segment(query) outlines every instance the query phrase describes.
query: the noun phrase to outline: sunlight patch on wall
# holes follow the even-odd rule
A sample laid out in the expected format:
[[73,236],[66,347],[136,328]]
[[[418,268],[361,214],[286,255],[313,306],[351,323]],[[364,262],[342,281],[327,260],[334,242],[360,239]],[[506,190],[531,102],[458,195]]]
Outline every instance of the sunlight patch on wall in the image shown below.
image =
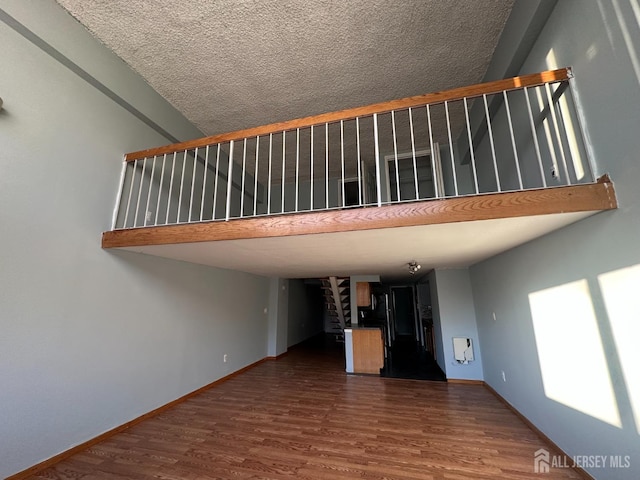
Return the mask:
[[634,16],[636,20],[637,25],[640,27],[640,5],[638,1],[639,0],[631,0],[631,6],[634,13]]
[[[565,126],[568,144],[576,178],[579,181],[583,179],[585,175],[582,156],[577,143],[576,129],[569,109],[566,94],[561,96],[558,100],[560,108],[560,114]],[[554,70],[559,68],[554,49],[551,48],[545,60],[548,70]],[[589,50],[594,47],[592,45]]]
[[[542,120],[542,124],[544,128],[547,144],[551,158],[552,166],[552,170],[558,174],[559,171],[558,166],[555,142],[553,140],[551,133],[551,128],[550,124],[551,120],[551,115],[549,112]],[[542,94],[541,89],[537,88],[535,91],[538,104],[540,112],[544,112],[545,108],[546,102],[543,98]]]
[[621,422],[592,303],[587,280],[580,280],[529,294],[529,298],[544,390],[547,397],[574,409],[615,426],[621,427]]
[[640,435],[640,377],[637,373],[637,367],[638,347],[640,339],[640,296],[638,291],[640,286],[640,263],[630,267],[599,275],[598,279],[604,300],[613,333],[615,344],[619,357],[636,425],[637,431]]
[[[625,20],[625,15],[622,11],[620,4],[618,0],[613,0],[612,3],[620,28],[631,62],[637,78],[640,84],[640,61],[635,46],[635,42]],[[633,2],[629,2],[633,9]],[[634,9],[634,15],[636,15],[636,9]]]

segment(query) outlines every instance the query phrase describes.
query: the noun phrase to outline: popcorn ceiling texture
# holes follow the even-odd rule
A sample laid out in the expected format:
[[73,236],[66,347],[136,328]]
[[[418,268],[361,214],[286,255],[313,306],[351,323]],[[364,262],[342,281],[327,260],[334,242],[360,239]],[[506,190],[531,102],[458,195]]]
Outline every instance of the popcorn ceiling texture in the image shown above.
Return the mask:
[[155,89],[207,135],[213,134],[476,83],[481,81],[513,4],[513,0],[408,0],[395,2],[387,0],[202,0],[183,2],[162,0],[57,0],[60,4],[143,77]]

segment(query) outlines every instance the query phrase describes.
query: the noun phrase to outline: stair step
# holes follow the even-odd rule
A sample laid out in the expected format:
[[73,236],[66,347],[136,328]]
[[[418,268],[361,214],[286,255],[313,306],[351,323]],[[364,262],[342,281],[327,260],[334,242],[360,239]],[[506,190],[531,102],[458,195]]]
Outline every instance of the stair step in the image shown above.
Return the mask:
[[342,335],[343,330],[347,323],[351,320],[350,293],[350,277],[333,277],[319,279],[321,282],[321,288],[323,293],[325,306],[328,315],[330,319],[331,326],[336,335]]

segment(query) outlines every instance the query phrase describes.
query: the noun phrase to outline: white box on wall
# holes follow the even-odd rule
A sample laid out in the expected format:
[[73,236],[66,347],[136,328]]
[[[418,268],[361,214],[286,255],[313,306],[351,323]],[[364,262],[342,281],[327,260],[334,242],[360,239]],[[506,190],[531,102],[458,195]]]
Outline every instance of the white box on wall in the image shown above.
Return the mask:
[[453,337],[454,357],[457,363],[463,364],[467,364],[475,359],[474,358],[472,341],[470,338],[462,337]]

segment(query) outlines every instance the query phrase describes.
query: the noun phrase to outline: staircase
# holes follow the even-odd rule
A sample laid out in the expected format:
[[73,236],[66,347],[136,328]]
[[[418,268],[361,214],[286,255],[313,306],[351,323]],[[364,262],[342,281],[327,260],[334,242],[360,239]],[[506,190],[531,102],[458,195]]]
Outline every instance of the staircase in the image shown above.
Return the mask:
[[350,287],[350,277],[345,277],[341,278],[337,277],[322,278],[322,287],[327,308],[332,319],[331,324],[331,333],[335,335],[337,341],[344,342],[344,329],[351,324]]

